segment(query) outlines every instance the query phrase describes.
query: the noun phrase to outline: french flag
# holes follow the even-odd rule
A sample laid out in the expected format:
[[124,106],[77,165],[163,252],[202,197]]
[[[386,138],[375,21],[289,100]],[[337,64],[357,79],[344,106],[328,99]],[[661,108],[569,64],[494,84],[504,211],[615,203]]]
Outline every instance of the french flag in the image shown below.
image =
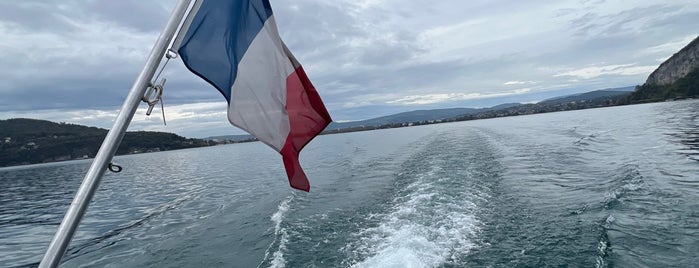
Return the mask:
[[302,148],[332,121],[320,97],[301,66],[281,40],[269,0],[197,0],[184,23],[174,46],[178,51],[188,69],[208,82],[219,90],[228,102],[228,119],[234,125],[245,130],[258,139],[281,153],[291,187],[305,191],[310,191],[310,185],[299,163],[299,154]]

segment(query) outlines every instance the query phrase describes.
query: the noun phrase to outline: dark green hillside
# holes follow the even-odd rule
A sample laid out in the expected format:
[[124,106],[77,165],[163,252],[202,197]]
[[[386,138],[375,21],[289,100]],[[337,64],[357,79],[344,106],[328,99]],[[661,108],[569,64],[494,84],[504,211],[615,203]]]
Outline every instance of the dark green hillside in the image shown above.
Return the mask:
[[[0,121],[0,166],[6,166],[59,161],[94,157],[107,133],[106,129],[63,123],[56,123],[48,121],[31,119],[9,119]],[[209,145],[206,141],[198,139],[188,139],[171,133],[138,131],[140,132],[127,132],[117,153],[124,154],[170,150],[205,146]]]
[[635,89],[632,85],[631,87],[597,90],[578,94],[548,99],[540,102],[537,104],[546,105],[550,105],[563,104],[572,102],[589,101],[599,99],[615,99],[621,96],[628,95]]
[[170,133],[160,132],[139,131],[137,132],[127,132],[117,153],[118,154],[123,154],[153,151],[160,151],[181,149],[206,146],[210,145],[205,140],[199,139],[190,139]]
[[101,134],[106,134],[107,130],[94,127],[90,127],[66,123],[57,123],[49,121],[32,119],[16,118],[17,119],[0,120],[0,137],[15,136],[19,138],[22,136],[28,137],[33,136],[41,136],[50,133],[63,136],[79,136]]

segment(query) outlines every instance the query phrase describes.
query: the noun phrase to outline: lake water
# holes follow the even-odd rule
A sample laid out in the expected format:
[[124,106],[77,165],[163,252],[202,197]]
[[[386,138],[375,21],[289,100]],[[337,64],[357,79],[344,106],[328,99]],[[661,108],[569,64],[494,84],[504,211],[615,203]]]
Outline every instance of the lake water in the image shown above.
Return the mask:
[[[123,173],[107,173],[64,259],[63,267],[548,267],[695,267],[699,261],[699,101],[682,101],[534,115],[394,129],[321,136],[304,149],[301,160],[312,186],[310,194],[289,189],[280,156],[260,142],[116,157],[114,162],[124,167]],[[34,267],[39,262],[91,161],[86,160],[0,169],[0,267]]]

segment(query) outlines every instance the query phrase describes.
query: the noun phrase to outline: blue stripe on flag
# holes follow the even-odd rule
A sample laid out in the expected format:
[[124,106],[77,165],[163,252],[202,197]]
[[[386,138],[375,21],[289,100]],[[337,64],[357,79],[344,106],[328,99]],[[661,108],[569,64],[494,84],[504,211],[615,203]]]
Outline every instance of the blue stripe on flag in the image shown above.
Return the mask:
[[231,88],[236,78],[238,65],[254,38],[263,27],[268,18],[273,14],[268,0],[198,0],[203,1],[189,28],[185,29],[186,34],[178,51],[188,69],[216,87],[224,96],[230,103]]

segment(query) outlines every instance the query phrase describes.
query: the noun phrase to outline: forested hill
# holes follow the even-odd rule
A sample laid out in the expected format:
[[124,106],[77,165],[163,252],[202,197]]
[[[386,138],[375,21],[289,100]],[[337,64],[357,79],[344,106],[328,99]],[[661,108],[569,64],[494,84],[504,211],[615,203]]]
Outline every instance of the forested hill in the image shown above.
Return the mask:
[[[64,123],[57,123],[43,120],[29,119],[9,119],[0,121],[0,166],[7,166],[60,161],[94,157],[107,133],[107,129]],[[190,139],[170,133],[158,132],[140,131],[136,132],[127,132],[116,154],[127,154],[209,146],[209,142],[199,139]]]

